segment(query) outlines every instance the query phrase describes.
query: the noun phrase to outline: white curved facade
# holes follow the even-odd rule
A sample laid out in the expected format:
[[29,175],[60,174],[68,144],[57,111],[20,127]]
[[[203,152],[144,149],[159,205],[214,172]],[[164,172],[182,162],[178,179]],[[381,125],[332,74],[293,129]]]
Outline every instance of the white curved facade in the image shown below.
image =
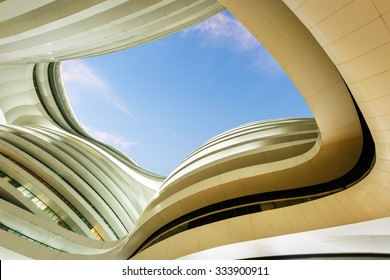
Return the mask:
[[[19,1],[26,4],[17,6],[17,1],[0,2],[0,35],[0,109],[5,122],[0,127],[0,224],[0,242],[2,257],[45,259],[185,259],[326,257],[330,255],[388,257],[390,253],[390,231],[389,134],[390,4],[380,0],[317,1],[313,0],[244,0],[82,1]],[[215,137],[195,151],[166,178],[149,173],[118,151],[93,139],[84,132],[73,115],[60,76],[58,61],[107,53],[152,41],[201,21],[227,8],[270,52],[293,81],[311,109],[315,119],[291,119],[247,124]]]

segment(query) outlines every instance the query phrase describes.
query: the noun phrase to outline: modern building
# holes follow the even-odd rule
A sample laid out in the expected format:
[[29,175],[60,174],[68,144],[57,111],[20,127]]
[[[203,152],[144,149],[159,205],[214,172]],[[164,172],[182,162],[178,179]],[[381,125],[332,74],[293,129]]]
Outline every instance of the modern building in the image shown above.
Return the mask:
[[[0,2],[0,159],[0,258],[65,259],[220,259],[295,258],[380,258],[390,255],[390,0],[214,0],[8,0]],[[229,10],[275,58],[294,83],[313,112],[314,119],[287,119],[247,124],[224,133],[208,141],[187,157],[166,179],[144,170],[122,153],[90,137],[79,125],[71,109],[62,81],[59,64],[63,60],[99,55],[147,43],[205,20],[224,9]]]

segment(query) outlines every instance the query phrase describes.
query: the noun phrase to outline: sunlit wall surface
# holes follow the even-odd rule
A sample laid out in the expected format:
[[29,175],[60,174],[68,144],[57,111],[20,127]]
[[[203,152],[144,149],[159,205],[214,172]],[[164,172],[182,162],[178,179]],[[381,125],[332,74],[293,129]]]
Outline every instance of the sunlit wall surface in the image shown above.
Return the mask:
[[[324,257],[336,254],[353,257],[364,256],[376,257],[389,255],[389,128],[388,121],[389,85],[390,7],[384,1],[282,1],[230,0],[154,1],[47,1],[30,2],[4,1],[0,3],[0,64],[0,108],[4,119],[0,128],[0,228],[1,257],[8,258],[59,259],[156,259],[269,258]],[[291,79],[312,111],[314,119],[300,118],[248,123],[223,133],[211,139],[192,153],[166,178],[147,172],[118,150],[96,140],[85,132],[74,116],[63,85],[59,65],[61,60],[98,55],[146,43],[183,29],[208,18],[224,9],[228,9],[272,55]]]

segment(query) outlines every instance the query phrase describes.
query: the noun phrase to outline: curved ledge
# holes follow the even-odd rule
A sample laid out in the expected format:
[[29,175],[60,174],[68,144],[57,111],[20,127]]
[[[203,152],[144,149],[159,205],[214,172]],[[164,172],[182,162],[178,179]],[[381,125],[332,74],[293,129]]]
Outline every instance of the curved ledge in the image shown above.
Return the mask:
[[[265,170],[260,167],[264,159],[260,157],[251,162],[251,167],[237,167],[225,172],[228,162],[215,166],[214,157],[210,156],[208,161],[204,162],[198,167],[196,163],[183,167],[197,155],[193,155],[177,168],[178,172],[167,178],[158,193],[140,218],[134,236],[138,241],[137,230],[148,236],[164,225],[181,216],[212,203],[252,194],[295,189],[301,186],[310,186],[326,183],[341,177],[350,171],[357,163],[362,151],[363,139],[359,117],[347,86],[333,63],[309,31],[282,1],[276,1],[272,6],[260,1],[230,1],[227,7],[272,54],[297,86],[312,111],[317,123],[320,137],[312,148],[301,156],[290,154],[288,160],[265,165]],[[339,104],[344,110],[339,109],[329,104]],[[290,36],[292,30],[301,36]],[[207,169],[206,173],[202,174],[202,168]],[[277,158],[279,154],[275,153],[273,157]]]
[[[298,192],[307,186],[312,193],[318,185],[336,183],[350,188],[316,200],[291,206],[234,217],[199,226],[172,236],[134,255],[134,259],[163,258],[263,258],[277,256],[317,255],[334,253],[347,254],[363,253],[388,254],[388,219],[390,215],[389,112],[390,96],[388,92],[390,77],[390,24],[385,20],[390,10],[378,1],[314,1],[283,0],[267,1],[249,0],[231,1],[227,0],[155,1],[135,1],[90,3],[87,8],[74,2],[70,13],[66,14],[64,7],[51,4],[34,6],[34,24],[11,30],[6,26],[25,21],[33,11],[16,12],[0,24],[3,36],[0,40],[0,108],[7,122],[1,127],[0,158],[8,177],[30,186],[39,199],[49,204],[56,196],[59,200],[49,205],[71,228],[86,233],[87,237],[63,228],[34,208],[32,202],[20,196],[5,179],[2,183],[6,199],[0,199],[1,222],[7,230],[0,231],[3,247],[22,255],[34,258],[129,258],[150,235],[179,218],[204,207],[257,194]],[[63,89],[57,65],[51,61],[101,54],[148,42],[186,27],[220,11],[224,6],[235,15],[270,52],[290,77],[307,102],[315,117],[316,124],[279,121],[279,128],[251,124],[216,137],[194,152],[162,183],[163,178],[144,171],[120,153],[92,139],[82,131],[72,113]],[[354,247],[321,247],[319,239],[338,245],[328,232],[336,232],[347,241],[358,231],[365,237]],[[104,241],[93,239],[81,217],[96,224]],[[290,240],[301,242],[307,236],[312,237],[312,251],[294,247]],[[66,253],[18,237],[13,231],[60,250],[70,248]],[[242,251],[254,245],[268,250]],[[47,17],[43,11],[56,12],[54,17]],[[285,242],[283,248],[274,244],[279,241]],[[350,235],[343,235],[343,230],[351,230]],[[98,164],[93,160],[97,154],[99,158]],[[163,184],[155,194],[153,189]],[[366,240],[374,240],[369,247]],[[0,5],[10,5],[8,1]]]
[[[358,107],[357,109],[363,130],[363,147],[361,155],[356,165],[346,174],[329,182],[290,190],[255,194],[225,201],[210,205],[187,214],[172,221],[152,234],[135,252],[132,257],[142,251],[155,244],[182,232],[193,228],[222,220],[249,214],[290,206],[328,196],[351,187],[365,178],[373,168],[375,161],[375,146],[372,136],[364,119]],[[311,256],[296,256],[296,258],[308,258]],[[198,149],[203,150],[203,146]]]

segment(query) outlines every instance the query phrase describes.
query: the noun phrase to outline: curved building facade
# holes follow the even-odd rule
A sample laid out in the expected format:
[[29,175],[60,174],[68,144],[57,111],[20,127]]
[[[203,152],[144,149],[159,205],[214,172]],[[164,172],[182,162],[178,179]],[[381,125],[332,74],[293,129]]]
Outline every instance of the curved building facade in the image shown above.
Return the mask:
[[[220,259],[363,257],[390,257],[390,252],[390,109],[390,2],[381,0],[318,1],[314,0],[157,0],[79,1],[0,1],[0,121],[0,240],[1,258],[66,259]],[[214,137],[193,152],[166,178],[148,172],[117,150],[92,138],[82,129],[72,111],[63,85],[59,67],[61,60],[85,57],[112,52],[146,43],[181,30],[210,17],[227,8],[276,59],[303,96],[313,113],[315,119],[286,119],[246,124]]]

